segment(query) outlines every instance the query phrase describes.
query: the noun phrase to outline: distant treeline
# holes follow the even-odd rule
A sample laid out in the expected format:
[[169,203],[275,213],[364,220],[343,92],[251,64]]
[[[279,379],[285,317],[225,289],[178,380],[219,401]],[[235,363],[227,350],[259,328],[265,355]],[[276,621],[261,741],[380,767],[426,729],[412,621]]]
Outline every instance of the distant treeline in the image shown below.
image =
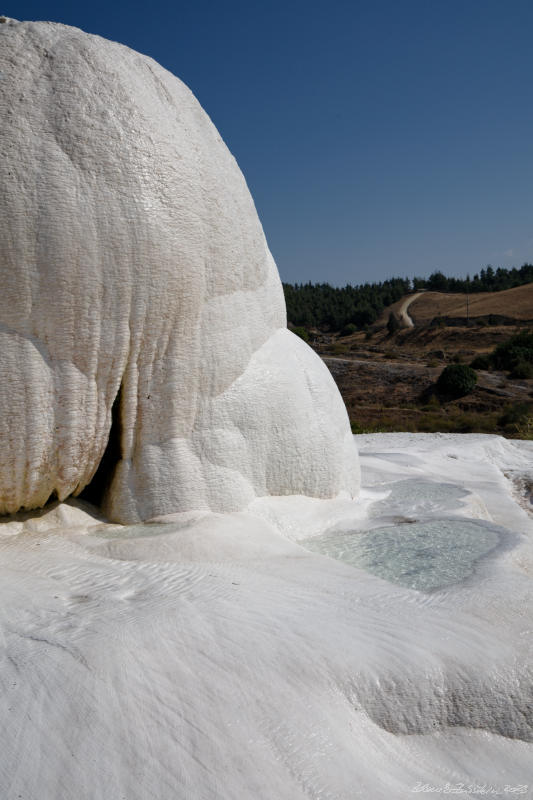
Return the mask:
[[412,280],[405,278],[394,278],[383,282],[338,288],[325,283],[319,284],[283,284],[289,322],[296,326],[326,330],[341,331],[346,328],[363,329],[373,324],[384,309],[411,291],[417,291],[421,289],[446,292],[472,292],[498,291],[533,282],[533,265],[525,264],[520,268],[505,269],[488,266],[472,277],[468,276],[464,279],[446,277],[442,272],[436,271],[427,279],[416,277]]
[[411,284],[408,279],[395,278],[381,283],[367,284],[337,288],[326,283],[320,284],[283,284],[287,309],[288,320],[295,326],[314,327],[321,329],[341,330],[352,323],[358,330],[374,323],[385,307],[389,306],[410,291]]
[[496,269],[489,265],[471,278],[468,274],[466,279],[454,278],[448,278],[441,271],[436,271],[428,279],[413,277],[413,290],[425,289],[435,291],[456,293],[475,292],[489,292],[500,291],[533,282],[533,265],[525,263],[522,267],[508,269],[500,267]]

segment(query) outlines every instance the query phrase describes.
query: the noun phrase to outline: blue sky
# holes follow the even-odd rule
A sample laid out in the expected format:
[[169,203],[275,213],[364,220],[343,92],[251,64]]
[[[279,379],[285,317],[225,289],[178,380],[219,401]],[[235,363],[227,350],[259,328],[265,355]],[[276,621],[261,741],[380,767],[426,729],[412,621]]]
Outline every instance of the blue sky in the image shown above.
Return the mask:
[[451,275],[472,274],[484,266],[518,266],[533,259],[533,105],[531,101],[533,2],[520,0],[378,0],[358,2],[308,0],[161,2],[68,3],[63,0],[5,0],[2,13],[20,19],[52,19],[122,42],[149,55],[186,82],[212,118],[245,174],[283,281],[327,281],[339,285],[403,276],[428,275],[437,268]]

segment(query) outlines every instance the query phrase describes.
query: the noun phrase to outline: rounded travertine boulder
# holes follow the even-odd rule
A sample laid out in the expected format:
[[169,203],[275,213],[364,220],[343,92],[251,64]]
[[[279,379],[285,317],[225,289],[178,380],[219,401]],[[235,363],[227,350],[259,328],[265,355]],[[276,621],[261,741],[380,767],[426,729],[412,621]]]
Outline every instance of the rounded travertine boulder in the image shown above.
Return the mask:
[[211,122],[186,86],[151,59],[119,45],[59,24],[7,21],[0,25],[0,178],[2,205],[0,220],[2,290],[0,294],[0,513],[43,506],[49,498],[79,494],[95,475],[111,435],[115,451],[106,460],[109,480],[101,503],[109,518],[129,523],[167,513],[192,509],[239,510],[260,494],[305,494],[324,498],[358,491],[358,463],[345,409],[327,369],[312,351],[287,330],[281,284],[243,175]]

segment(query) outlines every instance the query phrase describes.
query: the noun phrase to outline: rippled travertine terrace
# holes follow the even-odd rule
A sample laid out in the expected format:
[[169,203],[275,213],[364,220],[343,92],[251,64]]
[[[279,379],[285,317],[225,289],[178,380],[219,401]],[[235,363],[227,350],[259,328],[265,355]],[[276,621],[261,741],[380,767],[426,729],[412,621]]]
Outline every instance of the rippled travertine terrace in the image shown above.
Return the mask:
[[[0,525],[1,736],[0,785],[2,797],[47,800],[249,800],[403,800],[415,796],[434,799],[449,794],[469,800],[478,786],[487,797],[533,797],[533,521],[515,498],[516,486],[505,475],[532,475],[533,443],[504,441],[498,437],[391,434],[358,437],[364,484],[360,501],[283,497],[258,499],[243,513],[174,515],[143,526],[108,525],[79,503],[58,504],[39,514],[22,514]],[[359,567],[309,551],[306,539],[336,541],[343,556],[357,544]]]

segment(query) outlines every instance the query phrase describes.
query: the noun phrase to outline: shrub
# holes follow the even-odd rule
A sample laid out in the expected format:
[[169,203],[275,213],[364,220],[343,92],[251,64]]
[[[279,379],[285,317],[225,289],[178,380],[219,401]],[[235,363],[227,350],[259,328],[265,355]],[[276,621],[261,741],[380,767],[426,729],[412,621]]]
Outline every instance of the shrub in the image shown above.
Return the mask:
[[477,382],[477,376],[474,370],[470,366],[462,364],[451,364],[444,368],[437,381],[437,389],[440,394],[453,398],[458,398],[470,393],[474,388]]
[[510,374],[510,378],[521,379],[528,379],[533,378],[533,363],[523,360],[519,360],[521,361],[517,361]]
[[473,359],[470,365],[474,370],[489,370],[491,367],[491,357],[488,355],[480,355]]
[[381,433],[388,432],[389,429],[385,428],[382,424],[372,423],[367,424],[369,425],[362,425],[356,421],[351,421],[351,429],[352,433],[357,435],[361,434],[376,433]]
[[523,423],[531,413],[531,404],[527,402],[523,403],[515,403],[506,407],[503,414],[498,419],[498,424],[505,429],[515,429],[517,425],[519,425]]
[[440,408],[440,402],[436,394],[432,393],[428,395],[426,392],[426,397],[424,398],[426,401],[421,410],[426,411],[434,411]]
[[516,432],[519,438],[527,440],[533,440],[533,415],[529,415],[524,418],[521,422],[516,424]]
[[349,350],[348,345],[339,342],[335,342],[332,347],[332,351],[335,355],[339,356],[340,355],[345,355]]
[[493,352],[492,359],[494,366],[498,369],[513,371],[517,365],[523,362],[533,364],[533,333],[527,331],[523,331],[513,336],[506,342],[497,346]]
[[303,327],[299,326],[298,327],[294,327],[292,328],[292,332],[304,340],[305,342],[309,342],[309,334],[307,330]]
[[401,328],[401,324],[399,319],[394,312],[390,312],[387,323],[387,328],[389,336],[391,336]]
[[348,324],[344,326],[342,330],[340,335],[344,337],[344,336],[348,336],[353,334],[354,333],[358,330],[357,326],[353,323],[348,323]]

